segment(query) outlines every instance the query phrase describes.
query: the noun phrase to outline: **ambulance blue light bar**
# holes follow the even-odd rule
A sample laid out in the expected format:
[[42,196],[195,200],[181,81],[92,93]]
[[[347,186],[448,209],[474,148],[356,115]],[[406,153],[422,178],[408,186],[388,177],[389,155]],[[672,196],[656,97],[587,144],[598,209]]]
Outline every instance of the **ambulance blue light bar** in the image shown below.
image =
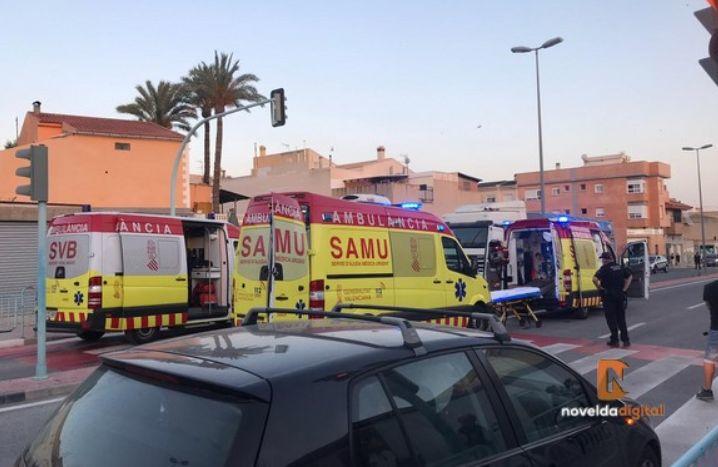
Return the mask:
[[420,202],[402,202],[404,203],[399,203],[397,206],[403,209],[419,211],[422,207],[422,203]]
[[569,220],[570,219],[566,216],[559,216],[558,218],[558,222],[563,223],[567,223]]

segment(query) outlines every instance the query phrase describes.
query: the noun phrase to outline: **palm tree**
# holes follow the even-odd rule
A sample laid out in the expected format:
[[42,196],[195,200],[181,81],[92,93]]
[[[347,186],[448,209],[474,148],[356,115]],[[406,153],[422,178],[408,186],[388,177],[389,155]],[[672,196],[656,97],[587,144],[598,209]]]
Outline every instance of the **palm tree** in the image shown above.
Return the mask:
[[141,121],[153,122],[170,129],[174,127],[189,132],[190,126],[186,120],[196,118],[196,113],[194,109],[188,102],[188,93],[186,87],[180,84],[160,80],[156,88],[151,81],[147,80],[144,87],[140,84],[135,87],[139,95],[135,99],[133,103],[118,106],[115,111],[133,115]]
[[[214,75],[212,68],[203,62],[190,70],[187,76],[182,79],[185,86],[189,93],[189,103],[200,111],[202,118],[206,118],[210,116],[214,107],[212,99],[212,95]],[[203,183],[209,184],[210,176],[210,123],[206,121],[203,125],[204,131],[204,160]]]
[[[253,74],[241,74],[237,76],[240,68],[239,60],[234,60],[232,54],[223,53],[219,54],[215,50],[214,61],[210,67],[213,73],[211,98],[214,108],[215,115],[224,112],[227,107],[238,106],[245,102],[256,102],[265,98],[258,93],[253,83],[258,82],[259,78]],[[220,186],[223,128],[223,119],[219,116],[217,123],[212,191],[213,212],[219,212],[219,196]],[[207,66],[203,61],[202,66]]]

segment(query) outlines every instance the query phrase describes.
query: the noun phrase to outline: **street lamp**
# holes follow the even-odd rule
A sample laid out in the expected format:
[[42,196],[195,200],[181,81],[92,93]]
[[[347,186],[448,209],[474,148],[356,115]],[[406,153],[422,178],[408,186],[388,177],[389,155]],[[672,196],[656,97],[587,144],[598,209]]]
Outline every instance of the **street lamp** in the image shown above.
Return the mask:
[[520,46],[511,48],[511,52],[516,53],[522,53],[535,52],[537,95],[538,123],[539,156],[540,162],[540,189],[541,215],[545,216],[545,200],[544,173],[543,158],[542,135],[541,107],[539,69],[539,57],[538,52],[542,49],[546,49],[554,46],[564,41],[561,37],[555,37],[544,42],[541,46],[534,48]]
[[[700,162],[699,154],[700,150],[711,148],[714,145],[710,144],[706,144],[702,146],[694,148],[695,147],[683,147],[682,150],[687,151],[695,151],[696,155],[697,167],[698,180],[699,196],[699,202],[701,222],[701,246],[699,247],[700,255],[700,261],[703,262],[703,255],[705,247],[705,241],[704,218],[703,212],[702,191],[701,179]],[[701,268],[699,265],[699,276],[701,273]]]

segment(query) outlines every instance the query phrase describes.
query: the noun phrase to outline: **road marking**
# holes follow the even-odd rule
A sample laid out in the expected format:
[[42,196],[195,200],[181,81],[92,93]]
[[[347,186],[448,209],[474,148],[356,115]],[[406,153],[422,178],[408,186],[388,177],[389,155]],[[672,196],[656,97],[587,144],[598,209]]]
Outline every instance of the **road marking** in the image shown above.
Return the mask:
[[548,345],[541,348],[544,351],[554,355],[576,348],[581,347],[578,345],[563,343],[557,343],[555,344]]
[[45,405],[55,403],[61,401],[65,399],[65,397],[58,398],[41,401],[36,402],[17,405],[10,407],[4,408],[0,408],[0,413],[3,413],[33,407]]
[[679,356],[671,356],[658,360],[654,361],[634,371],[628,371],[621,385],[628,393],[629,398],[636,399],[674,376],[693,363],[693,359],[689,357]]
[[52,345],[65,343],[72,342],[77,342],[81,340],[80,338],[76,337],[67,337],[69,338],[65,338],[47,341],[47,345]]
[[103,354],[109,352],[127,349],[133,346],[127,344],[118,345],[100,348],[89,350],[84,351],[83,353],[95,355]]
[[695,305],[690,306],[685,309],[690,310],[706,305],[705,304],[705,302],[702,302]]
[[[630,331],[642,326],[643,326],[647,323],[643,322],[641,322],[627,327],[627,330]],[[612,334],[608,333],[597,337],[599,338],[597,339],[603,339],[608,337]]]
[[598,360],[603,359],[620,359],[638,352],[633,350],[619,349],[614,348],[585,357],[569,363],[569,365],[581,374],[585,374],[591,371],[596,371]]
[[[660,439],[664,465],[670,465],[681,455],[709,432],[713,428],[718,417],[718,404],[699,400],[692,396],[689,400],[658,425],[655,430]],[[695,387],[696,393],[700,387],[700,383],[696,382]],[[714,391],[718,388],[713,387]]]
[[682,287],[694,285],[697,285],[709,282],[716,280],[714,277],[713,279],[709,279],[700,281],[691,282],[669,286],[657,288],[652,288],[651,287],[650,292],[657,292]]

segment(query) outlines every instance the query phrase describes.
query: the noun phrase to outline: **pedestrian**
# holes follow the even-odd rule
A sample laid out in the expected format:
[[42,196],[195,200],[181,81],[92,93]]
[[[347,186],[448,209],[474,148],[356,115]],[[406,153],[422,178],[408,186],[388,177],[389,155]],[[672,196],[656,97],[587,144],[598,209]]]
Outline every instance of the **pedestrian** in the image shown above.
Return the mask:
[[706,303],[710,314],[710,328],[707,334],[708,335],[704,357],[704,382],[700,391],[695,396],[701,400],[712,401],[714,398],[712,388],[712,383],[715,372],[715,362],[718,361],[718,280],[705,284],[703,294],[703,299]]
[[678,252],[676,255],[676,266],[680,266],[680,255]]
[[695,269],[701,270],[701,255],[699,251],[696,251],[694,255],[694,263]]
[[620,332],[620,339],[624,347],[630,347],[630,341],[626,324],[624,303],[626,298],[626,292],[632,280],[632,275],[629,269],[617,264],[610,252],[605,252],[600,255],[602,265],[593,277],[593,282],[601,293],[605,317],[611,334],[607,346],[618,347],[619,343],[619,330]]
[[672,253],[670,255],[670,265],[673,265],[675,261],[675,255],[676,254]]

